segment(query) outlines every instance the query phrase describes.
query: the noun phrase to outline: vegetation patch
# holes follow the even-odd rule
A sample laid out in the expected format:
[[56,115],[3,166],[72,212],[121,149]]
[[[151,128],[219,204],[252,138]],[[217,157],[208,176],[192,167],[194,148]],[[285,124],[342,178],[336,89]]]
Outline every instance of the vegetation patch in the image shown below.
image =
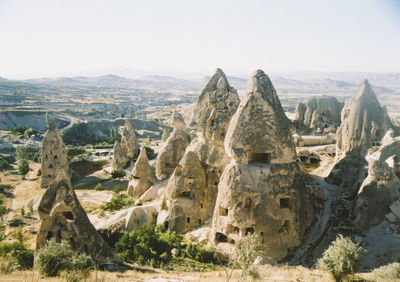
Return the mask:
[[126,176],[126,173],[124,169],[123,168],[119,168],[113,171],[112,172],[111,174],[113,179],[125,177],[123,176]]
[[372,271],[372,275],[378,279],[388,279],[386,280],[393,279],[400,279],[400,263],[396,262],[383,266],[382,266]]
[[112,211],[120,210],[134,205],[134,201],[133,198],[125,194],[120,194],[115,198],[111,200],[111,201],[104,204],[99,207],[103,210]]
[[18,146],[16,149],[16,156],[17,160],[30,160],[39,163],[41,162],[41,150],[40,148],[36,146],[27,145],[25,146]]

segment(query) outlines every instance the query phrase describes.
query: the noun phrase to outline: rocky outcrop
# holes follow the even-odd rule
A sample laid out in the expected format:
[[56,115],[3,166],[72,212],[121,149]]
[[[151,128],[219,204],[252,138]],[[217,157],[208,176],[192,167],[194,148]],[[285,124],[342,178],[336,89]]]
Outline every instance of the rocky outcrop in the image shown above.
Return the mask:
[[123,149],[128,156],[131,155],[134,157],[139,153],[139,146],[138,144],[133,126],[129,119],[126,119],[125,124],[122,130],[121,145]]
[[367,80],[364,80],[359,86],[359,87],[355,94],[346,102],[341,114],[341,118],[342,122],[337,132],[337,159],[343,158],[347,154],[357,158],[364,158],[368,148],[374,145],[378,145],[381,139],[387,130],[393,126],[385,108],[381,107],[379,102],[376,96]]
[[128,185],[128,194],[135,198],[135,199],[141,197],[151,186],[156,180],[155,174],[154,174],[153,170],[149,164],[145,148],[141,149],[139,156],[132,170],[131,175],[131,179]]
[[[400,161],[398,157],[400,154],[400,137],[394,138],[394,132],[391,128],[386,134],[382,140],[382,144],[378,150],[372,154],[367,156],[368,162],[368,175],[362,184],[358,192],[356,205],[354,209],[355,220],[354,225],[357,231],[361,232],[379,223],[384,219],[386,214],[390,212],[391,204],[400,198]],[[390,214],[387,216],[390,218]]]
[[47,187],[55,178],[60,170],[68,172],[69,168],[68,161],[66,155],[63,141],[59,131],[54,125],[50,125],[50,126],[46,133],[42,143],[41,162],[41,178],[40,183],[41,187]]
[[210,217],[213,212],[213,207],[209,204],[215,196],[207,188],[206,175],[202,165],[197,156],[194,152],[189,151],[182,158],[168,182],[160,213],[158,217],[157,224],[163,224],[168,229],[180,233],[188,231],[203,224],[206,219]]
[[174,111],[171,119],[171,127],[181,129],[183,130],[186,129],[186,125],[182,115],[179,112],[175,111]]
[[194,118],[197,124],[197,130],[202,133],[205,137],[221,143],[224,141],[225,134],[231,118],[238,106],[240,101],[236,90],[230,86],[228,81],[224,73],[221,69],[217,69],[215,73],[203,90],[196,103],[194,111]]
[[63,240],[67,240],[76,251],[80,253],[85,253],[93,258],[95,262],[101,265],[106,265],[118,263],[119,259],[114,255],[112,250],[97,232],[89,220],[87,215],[80,203],[71,185],[68,175],[64,170],[60,170],[55,180],[51,183],[43,196],[38,208],[39,215],[41,220],[41,224],[36,243],[37,248],[44,246],[49,239],[54,238],[58,241]]
[[228,129],[225,141],[225,149],[231,161],[224,169],[218,187],[218,194],[214,211],[210,240],[216,244],[218,251],[225,255],[229,254],[236,243],[244,236],[249,233],[255,233],[262,236],[264,245],[271,257],[278,260],[286,256],[288,248],[296,247],[300,245],[306,228],[310,225],[314,217],[314,210],[305,187],[305,176],[300,170],[296,162],[296,153],[290,129],[290,123],[284,113],[275,90],[268,76],[263,71],[257,70],[249,81],[246,95],[232,119]]
[[122,147],[119,141],[116,141],[113,148],[113,158],[112,169],[114,170],[125,167],[125,165],[129,162],[129,158]]
[[156,166],[156,177],[160,180],[164,179],[170,176],[173,172],[176,167],[183,156],[186,148],[189,144],[189,137],[187,133],[181,129],[175,128],[163,145],[158,153],[157,161]]
[[321,96],[319,97],[311,97],[307,100],[306,104],[302,103],[299,103],[296,108],[296,112],[295,123],[299,125],[303,125],[307,128],[311,129],[317,133],[326,133],[335,132],[339,126],[341,121],[341,111],[343,107],[343,103],[338,102],[338,101],[335,97],[325,96]]

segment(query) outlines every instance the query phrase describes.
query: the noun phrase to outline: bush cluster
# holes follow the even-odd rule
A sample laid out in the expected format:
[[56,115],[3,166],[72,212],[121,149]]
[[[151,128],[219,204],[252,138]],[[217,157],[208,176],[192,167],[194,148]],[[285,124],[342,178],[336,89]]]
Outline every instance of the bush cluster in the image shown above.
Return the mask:
[[24,175],[29,172],[29,162],[28,164],[27,160],[23,159],[20,163],[18,167],[18,171],[20,175]]
[[18,240],[18,241],[10,243],[2,243],[0,246],[0,257],[10,257],[9,266],[11,268],[15,267],[19,270],[32,269],[33,265],[34,258],[33,251],[27,249],[24,245],[22,240]]
[[160,228],[156,228],[154,224],[150,226],[143,225],[136,232],[130,233],[127,232],[123,234],[122,238],[115,244],[116,250],[120,258],[124,261],[134,261],[141,265],[149,265],[153,267],[159,267],[165,265],[172,259],[171,250],[174,248],[180,248],[181,237],[173,232],[164,232]]
[[111,211],[120,210],[127,207],[132,206],[134,205],[134,201],[133,198],[125,194],[120,194],[115,198],[111,200],[112,201],[106,203],[99,207],[103,210],[106,210]]
[[124,169],[123,168],[119,168],[113,171],[112,172],[111,174],[113,179],[125,177],[123,176],[126,176],[126,173]]
[[8,168],[9,167],[9,163],[7,159],[3,158],[0,156],[0,170],[4,170]]
[[327,250],[323,254],[322,258],[319,259],[317,263],[318,268],[320,268],[329,271],[337,280],[341,279],[347,275],[354,273],[357,269],[361,260],[364,256],[366,252],[358,243],[355,243],[349,238],[339,235],[331,244]]
[[203,247],[199,245],[195,244],[188,244],[185,250],[185,255],[190,258],[200,262],[203,263],[211,263],[216,264],[219,262],[217,256],[215,252],[212,248],[208,247]]
[[39,147],[28,145],[24,146],[18,146],[16,149],[16,156],[17,160],[29,160],[40,163],[39,162],[41,161],[41,150]]
[[74,158],[76,156],[78,156],[86,153],[85,147],[81,146],[76,146],[68,145],[66,148],[66,155],[68,160],[70,160]]
[[373,270],[372,273],[376,278],[381,279],[388,279],[386,280],[393,279],[400,279],[400,263],[396,262],[395,262],[378,268]]
[[94,263],[90,256],[83,254],[77,254],[71,247],[67,241],[61,241],[61,243],[57,243],[53,237],[45,246],[36,251],[35,257],[39,271],[42,275],[47,276],[57,276],[60,272],[64,270],[69,271],[77,271],[89,269],[94,265]]

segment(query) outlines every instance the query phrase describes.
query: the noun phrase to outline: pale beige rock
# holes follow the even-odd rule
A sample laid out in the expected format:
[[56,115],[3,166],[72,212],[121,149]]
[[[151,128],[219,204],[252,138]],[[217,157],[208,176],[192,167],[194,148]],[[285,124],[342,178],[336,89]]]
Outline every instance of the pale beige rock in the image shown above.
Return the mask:
[[139,156],[132,170],[131,175],[131,179],[128,185],[128,194],[135,198],[135,199],[141,197],[152,185],[156,180],[156,178],[152,168],[151,167],[148,160],[145,147],[140,152]]
[[196,103],[194,111],[194,118],[197,125],[197,130],[204,135],[204,137],[214,140],[216,142],[223,142],[225,137],[226,131],[232,116],[235,112],[240,102],[237,92],[234,88],[230,86],[228,81],[224,73],[221,69],[217,69],[215,73],[203,90]]
[[136,231],[137,230],[143,225],[148,225],[148,226],[152,224],[152,222],[156,220],[158,213],[158,205],[146,205],[148,206],[143,206],[133,207],[129,209],[126,219],[126,223],[125,228],[128,232]]
[[388,129],[393,127],[389,117],[385,108],[381,107],[379,102],[376,96],[367,80],[364,80],[359,86],[356,92],[345,104],[341,114],[341,124],[337,132],[337,159],[341,159],[347,154],[357,158],[363,158],[366,154],[367,149],[374,145],[378,144]]
[[174,111],[172,116],[171,127],[181,129],[183,130],[186,129],[186,125],[182,115],[179,112],[175,111]]
[[174,172],[168,182],[165,195],[161,209],[162,216],[158,218],[157,223],[162,224],[168,229],[181,233],[186,232],[201,225],[205,220],[211,216],[213,210],[208,203],[213,197],[207,189],[206,182],[206,176],[202,165],[197,156],[194,152],[188,151],[184,156],[177,166]]
[[164,179],[170,176],[179,162],[183,156],[186,148],[189,144],[189,137],[187,133],[183,130],[175,128],[163,145],[158,153],[156,165],[156,177],[160,180]]
[[129,158],[122,147],[119,141],[116,141],[113,148],[114,155],[113,157],[112,170],[114,170],[125,167],[125,165],[129,162]]
[[119,259],[114,255],[112,250],[97,232],[89,220],[86,213],[80,204],[78,199],[73,189],[68,176],[64,170],[60,170],[55,180],[51,183],[43,196],[38,209],[39,215],[42,222],[39,231],[36,242],[37,248],[44,246],[49,239],[54,238],[58,241],[62,239],[69,241],[74,249],[79,253],[85,253],[93,258],[95,262],[104,265],[119,263]]
[[126,119],[125,124],[122,130],[121,143],[121,145],[123,149],[127,155],[132,155],[132,157],[136,156],[139,152],[139,144],[138,144],[133,126],[129,119]]
[[50,125],[50,126],[46,133],[42,143],[41,162],[41,187],[47,187],[55,178],[60,170],[67,172],[69,169],[68,161],[66,155],[63,141],[59,131],[54,125]]
[[224,255],[229,255],[237,242],[248,233],[256,233],[262,236],[264,246],[272,258],[279,260],[286,256],[288,248],[293,248],[299,246],[303,238],[304,232],[314,219],[314,210],[304,184],[305,180],[296,162],[296,154],[290,129],[289,122],[284,113],[274,88],[268,76],[259,69],[251,78],[248,87],[246,96],[239,106],[238,110],[234,115],[229,126],[225,141],[225,148],[232,161],[224,168],[218,187],[218,194],[214,211],[210,239],[217,246],[217,250]]

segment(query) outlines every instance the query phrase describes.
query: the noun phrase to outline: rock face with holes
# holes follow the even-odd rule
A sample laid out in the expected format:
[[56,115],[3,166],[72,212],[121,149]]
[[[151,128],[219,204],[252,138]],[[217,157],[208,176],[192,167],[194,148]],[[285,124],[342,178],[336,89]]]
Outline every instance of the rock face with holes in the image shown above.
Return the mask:
[[173,172],[176,167],[183,156],[186,148],[189,144],[189,137],[185,130],[175,128],[170,135],[161,148],[158,154],[156,165],[156,177],[160,180],[164,179],[170,176]]
[[124,149],[122,147],[120,142],[118,141],[116,141],[113,148],[114,157],[113,158],[112,169],[114,170],[125,167],[125,165],[129,162],[129,158],[126,153]]
[[43,196],[38,208],[39,215],[41,220],[41,224],[36,243],[37,248],[44,246],[49,239],[54,238],[58,241],[65,240],[69,241],[72,247],[79,253],[85,253],[91,256],[95,262],[104,265],[119,263],[119,259],[114,255],[112,250],[96,230],[89,220],[86,213],[82,207],[73,189],[68,176],[64,170],[60,170],[55,180],[51,183]]
[[182,129],[182,130],[186,129],[186,125],[182,115],[179,112],[175,111],[174,111],[171,119],[171,126],[174,128]]
[[322,133],[326,133],[335,132],[339,126],[341,122],[341,111],[343,107],[343,103],[340,103],[335,97],[325,96],[318,97],[310,97],[305,104],[303,103],[299,103],[296,108],[296,113],[295,122],[299,125],[303,125],[306,127],[311,129],[316,132]]
[[345,104],[341,114],[341,118],[342,122],[337,132],[337,155],[338,159],[342,158],[347,154],[357,158],[359,157],[363,158],[366,154],[367,149],[374,145],[377,145],[387,130],[393,126],[387,113],[386,108],[380,106],[380,104],[376,96],[367,80],[364,80],[359,86],[356,92]]
[[213,211],[209,204],[212,200],[213,196],[207,188],[206,184],[206,175],[202,165],[196,153],[189,151],[184,156],[174,171],[168,182],[160,213],[158,217],[157,223],[162,224],[168,229],[180,233],[188,231],[201,225],[208,218],[212,215]]
[[135,199],[141,197],[152,185],[156,180],[156,178],[152,168],[151,167],[148,160],[145,148],[141,149],[139,156],[133,168],[131,173],[131,177],[130,181],[128,185],[128,194],[135,198]]
[[197,130],[205,136],[206,138],[214,140],[214,142],[223,142],[231,117],[235,112],[240,102],[237,92],[234,88],[230,86],[228,81],[224,73],[221,69],[217,69],[215,73],[201,93],[196,103],[194,111],[194,116],[197,126]]
[[296,153],[290,129],[290,123],[284,113],[275,90],[268,76],[263,71],[257,70],[249,81],[246,95],[240,104],[230,123],[225,141],[225,150],[232,161],[224,168],[218,188],[218,194],[214,211],[210,240],[216,244],[218,251],[222,254],[228,255],[240,239],[248,233],[256,233],[261,235],[263,239],[263,244],[272,258],[279,260],[287,255],[287,250],[300,245],[306,228],[310,225],[314,217],[314,211],[311,196],[307,193],[305,185],[305,176],[300,170],[296,161]]
[[126,119],[125,124],[122,130],[121,145],[123,149],[127,155],[137,156],[139,152],[139,146],[138,144],[133,126],[129,119]]
[[214,210],[218,187],[220,177],[224,168],[230,161],[225,152],[223,144],[227,127],[231,119],[239,104],[239,98],[235,89],[230,87],[225,75],[221,69],[217,69],[216,73],[212,77],[202,92],[197,101],[195,111],[195,122],[199,131],[190,144],[181,162],[177,167],[167,186],[167,191],[159,218],[159,223],[164,223],[170,229],[179,232],[185,232],[197,228],[210,220]]
[[361,232],[381,222],[387,213],[391,214],[390,208],[392,203],[400,198],[400,160],[398,157],[400,154],[400,137],[395,137],[394,131],[390,129],[383,138],[379,150],[367,156],[368,164],[368,175],[362,184],[358,192],[356,205],[354,209],[355,218],[354,223],[357,231]]
[[41,159],[41,187],[47,187],[51,182],[57,175],[58,171],[62,170],[67,172],[69,169],[68,161],[66,155],[63,141],[59,131],[54,125],[50,125],[49,129],[47,131],[43,140],[42,146]]

